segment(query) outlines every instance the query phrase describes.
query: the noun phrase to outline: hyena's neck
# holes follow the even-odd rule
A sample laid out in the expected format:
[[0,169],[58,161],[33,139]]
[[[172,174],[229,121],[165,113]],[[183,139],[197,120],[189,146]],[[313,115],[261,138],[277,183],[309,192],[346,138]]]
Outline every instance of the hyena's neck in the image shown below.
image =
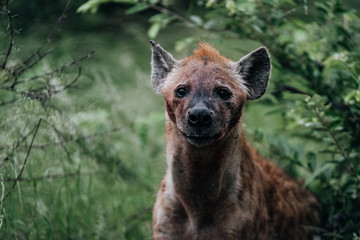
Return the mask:
[[196,214],[199,217],[207,217],[207,211],[213,212],[216,205],[221,205],[225,201],[237,198],[240,180],[240,174],[241,148],[239,148],[241,136],[241,128],[236,126],[233,132],[220,141],[210,146],[198,147],[190,144],[186,140],[178,131],[176,127],[172,122],[168,121],[167,126],[167,160],[168,164],[167,181],[172,181],[168,184],[173,187],[174,198],[178,199],[188,215]]

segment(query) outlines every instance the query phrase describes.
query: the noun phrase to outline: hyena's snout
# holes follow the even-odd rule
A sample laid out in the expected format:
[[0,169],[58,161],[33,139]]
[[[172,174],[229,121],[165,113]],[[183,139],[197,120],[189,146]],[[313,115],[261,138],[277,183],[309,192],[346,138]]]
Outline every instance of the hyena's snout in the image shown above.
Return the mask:
[[211,125],[213,121],[213,112],[203,104],[198,104],[188,110],[187,117],[188,124],[193,127],[207,127]]
[[186,114],[186,118],[184,122],[182,122],[186,124],[180,124],[179,127],[183,131],[183,135],[186,137],[189,142],[198,146],[206,145],[211,143],[215,141],[220,135],[217,127],[216,120],[216,115],[212,109],[207,107],[204,103],[198,103],[193,106],[189,108]]

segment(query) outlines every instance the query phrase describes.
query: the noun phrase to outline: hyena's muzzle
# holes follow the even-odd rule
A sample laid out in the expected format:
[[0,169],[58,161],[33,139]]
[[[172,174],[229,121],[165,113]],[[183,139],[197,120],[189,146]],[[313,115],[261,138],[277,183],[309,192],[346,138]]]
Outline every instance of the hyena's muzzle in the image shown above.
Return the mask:
[[184,117],[185,123],[180,124],[182,132],[189,142],[196,145],[200,145],[209,144],[217,139],[222,135],[218,129],[218,122],[216,116],[217,111],[215,109],[211,109],[210,104],[206,104],[206,101],[198,101],[193,107],[189,108]]
[[[225,112],[229,111],[223,104],[223,100],[217,98],[219,89],[211,84],[205,85],[198,85],[196,86],[191,86],[192,91],[182,89],[181,87],[176,89],[175,93],[179,99],[180,96],[183,105],[182,112],[178,112],[178,116],[176,122],[177,127],[184,137],[192,144],[199,146],[208,145],[222,138],[227,130],[228,122],[229,122]],[[222,88],[221,92],[223,95],[228,94],[230,99],[231,94],[230,90],[223,90]],[[186,91],[186,94],[182,97],[181,92],[183,95]]]

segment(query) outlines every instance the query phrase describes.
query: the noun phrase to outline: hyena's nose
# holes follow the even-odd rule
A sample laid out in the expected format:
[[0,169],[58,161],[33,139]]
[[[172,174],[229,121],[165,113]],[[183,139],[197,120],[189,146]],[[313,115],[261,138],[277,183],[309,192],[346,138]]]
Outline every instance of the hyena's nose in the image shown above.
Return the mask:
[[213,116],[212,112],[207,108],[202,106],[197,106],[199,107],[194,107],[188,111],[188,123],[192,126],[202,127],[203,126],[207,126],[211,124]]

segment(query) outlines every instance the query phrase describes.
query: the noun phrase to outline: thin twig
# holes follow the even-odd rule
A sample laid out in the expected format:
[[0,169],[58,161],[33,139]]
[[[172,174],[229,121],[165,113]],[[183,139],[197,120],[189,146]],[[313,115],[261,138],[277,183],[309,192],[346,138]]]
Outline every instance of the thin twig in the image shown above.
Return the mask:
[[[75,171],[77,172],[73,172],[64,174],[54,174],[42,176],[27,178],[22,178],[22,177],[17,181],[24,182],[41,181],[59,179],[71,177],[75,177],[79,175],[83,176],[85,175],[100,174],[102,173],[107,174],[107,172],[103,171],[84,172]],[[16,180],[12,178],[11,178],[6,178],[3,180],[7,182],[14,181]]]
[[78,62],[79,66],[78,69],[78,73],[76,77],[69,83],[64,86],[60,89],[49,92],[49,96],[56,94],[65,90],[72,86],[76,81],[80,78],[82,70],[80,62]]
[[[98,136],[102,136],[105,135],[125,129],[122,127],[115,127],[117,128],[110,129],[110,130],[97,133],[83,136],[81,136],[77,138],[73,138],[65,139],[62,141],[53,142],[49,143],[41,144],[36,145],[35,143],[32,147],[33,148],[40,149],[44,149],[50,146],[56,146],[61,145],[66,143],[79,141],[81,140],[92,139]],[[6,145],[4,146],[0,146],[0,150],[10,147],[11,146]]]
[[13,149],[13,153],[28,137],[32,134],[33,134],[34,131],[36,131],[36,126],[34,126],[34,128],[30,130],[27,134],[24,135],[22,134],[26,128],[28,124],[28,120],[24,126],[22,131],[21,129],[20,135],[14,148]]
[[[71,62],[64,64],[50,72],[48,72],[38,75],[32,77],[27,80],[32,80],[40,78],[45,78],[54,74],[59,73],[68,68],[83,61],[84,60],[91,57],[95,52],[97,48],[95,48],[88,51],[88,52],[79,58],[74,60]],[[23,83],[25,81],[19,81],[19,83]]]
[[70,5],[71,0],[68,0],[66,4],[62,13],[53,27],[44,41],[40,46],[29,58],[24,61],[25,66],[26,65],[30,62],[31,62],[34,57],[38,55],[40,55],[41,50],[43,49],[48,42],[50,42],[52,36],[56,30],[63,19],[66,18],[66,15],[65,15]]
[[1,205],[6,199],[10,194],[15,187],[21,177],[22,174],[24,170],[27,163],[28,158],[30,154],[32,147],[34,141],[39,128],[41,123],[42,119],[40,118],[36,127],[36,129],[33,136],[27,152],[24,162],[20,171],[13,184],[9,190],[3,198],[1,199],[0,204]]
[[[0,88],[14,93],[21,94],[23,98],[28,98],[39,101],[43,104],[52,96],[69,88],[75,84],[80,77],[82,71],[81,66],[81,62],[86,59],[91,57],[95,53],[96,49],[95,47],[94,49],[90,50],[85,54],[79,58],[75,59],[71,62],[64,64],[50,72],[49,72],[29,78],[28,80],[32,80],[38,78],[47,78],[56,73],[59,73],[72,66],[78,64],[79,66],[77,76],[71,81],[60,88],[55,89],[54,90],[55,86],[47,86],[47,85],[25,91],[14,89],[15,85],[24,83],[27,80],[21,81],[14,80],[11,86],[4,86],[4,84],[0,85]],[[0,106],[2,106],[13,103],[20,99],[21,97],[18,97],[10,101],[0,102]],[[27,69],[31,67],[30,65]]]
[[[13,89],[18,83],[18,79],[20,75],[34,66],[39,62],[46,56],[51,53],[54,49],[51,49],[47,51],[43,54],[41,52],[48,42],[50,42],[52,36],[58,27],[61,22],[66,16],[66,12],[67,12],[70,5],[71,0],[68,0],[66,4],[63,11],[55,24],[42,44],[36,49],[34,53],[29,56],[28,58],[23,61],[22,65],[16,68],[12,71],[12,75],[13,75],[15,80],[11,86]],[[8,79],[7,82],[9,81]]]
[[5,69],[8,59],[11,53],[12,49],[14,45],[14,31],[12,19],[11,13],[9,9],[9,0],[7,0],[5,5],[6,7],[6,14],[8,18],[9,24],[8,26],[10,33],[9,45],[6,53],[4,61],[2,65],[2,69]]
[[14,69],[12,73],[15,79],[14,83],[10,86],[13,88],[14,88],[14,86],[18,84],[18,80],[17,80],[20,76],[22,74],[33,67],[45,57],[49,55],[49,54],[53,52],[54,48],[52,48],[43,53],[42,55],[40,52],[35,55],[32,56],[29,62],[25,63],[22,63],[26,66],[25,67],[21,66],[17,67],[18,68]]
[[[44,120],[54,131],[56,133],[57,137],[59,140],[59,142],[62,142],[62,140],[66,140],[65,139],[62,132],[58,129],[57,128],[55,125],[45,120]],[[68,159],[71,161],[72,159],[71,155],[69,151],[65,145],[66,144],[62,143],[60,144],[63,149],[64,150],[66,154]]]

